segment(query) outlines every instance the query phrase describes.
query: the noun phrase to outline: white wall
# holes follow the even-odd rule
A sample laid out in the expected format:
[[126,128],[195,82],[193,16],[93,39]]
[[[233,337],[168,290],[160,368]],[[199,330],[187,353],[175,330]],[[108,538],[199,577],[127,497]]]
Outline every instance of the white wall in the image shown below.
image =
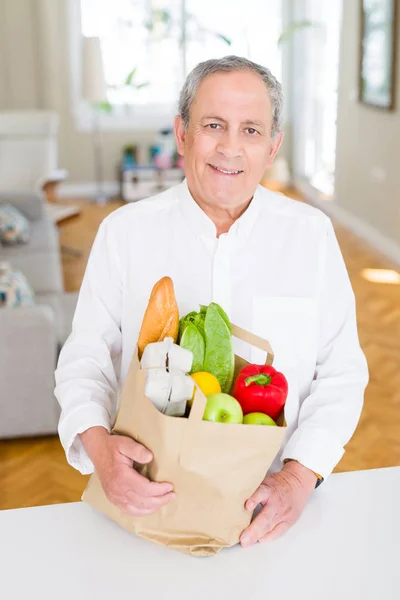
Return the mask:
[[[341,63],[340,67],[336,177],[336,204],[374,228],[388,240],[400,245],[400,43],[397,44],[396,94],[397,106],[395,112],[387,112],[362,105],[358,101],[359,40],[361,24],[359,2],[345,0],[343,4],[344,15],[341,50]],[[400,23],[398,23],[398,35],[400,35]],[[397,16],[400,20],[400,9]]]
[[41,101],[38,74],[38,53],[36,31],[37,20],[34,2],[30,2],[26,0],[0,0],[0,108],[24,109],[29,108],[39,108]]

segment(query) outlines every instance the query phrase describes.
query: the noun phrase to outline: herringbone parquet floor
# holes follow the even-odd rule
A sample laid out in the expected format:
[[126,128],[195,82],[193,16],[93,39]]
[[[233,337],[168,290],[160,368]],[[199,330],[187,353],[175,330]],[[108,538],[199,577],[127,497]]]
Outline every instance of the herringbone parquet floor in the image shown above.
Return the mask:
[[[358,427],[336,471],[347,471],[400,465],[400,285],[368,282],[362,275],[363,268],[381,269],[396,268],[387,264],[373,251],[349,232],[335,224],[337,234],[345,259],[357,300],[358,320],[360,340],[368,360],[370,372],[370,383],[367,389],[363,413]],[[0,441],[0,509],[59,503],[79,500],[87,479],[67,465],[63,452],[57,437],[36,439]],[[82,215],[61,224],[61,243],[81,249],[83,254],[79,259],[64,255],[63,260],[65,289],[73,291],[79,288],[92,242],[100,222],[110,212],[121,204],[115,201],[102,208],[82,201]]]

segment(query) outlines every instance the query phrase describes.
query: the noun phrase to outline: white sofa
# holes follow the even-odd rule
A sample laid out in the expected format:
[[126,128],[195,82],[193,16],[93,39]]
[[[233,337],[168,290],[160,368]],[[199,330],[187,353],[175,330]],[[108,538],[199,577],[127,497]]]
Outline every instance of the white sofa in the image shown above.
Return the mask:
[[0,438],[43,435],[56,433],[59,416],[58,404],[54,396],[54,372],[59,351],[70,332],[78,294],[66,294],[63,290],[62,272],[57,229],[45,212],[45,199],[41,195],[27,192],[0,192],[0,203],[12,203],[29,219],[31,236],[29,243],[7,247],[0,245],[0,261],[7,261],[15,268],[23,272],[35,293],[36,306],[24,308],[0,308]]
[[58,233],[42,191],[45,183],[61,181],[68,175],[66,171],[58,168],[58,141],[59,117],[56,112],[45,110],[17,110],[13,111],[0,111],[0,203],[10,203],[16,206],[30,221],[30,240],[28,244],[5,247],[0,245],[0,260],[8,262],[26,276],[36,295],[36,306],[27,308],[0,309],[0,438],[41,435],[56,433],[59,415],[58,404],[53,394],[54,386],[54,372],[59,351],[70,331],[77,294],[64,294]]

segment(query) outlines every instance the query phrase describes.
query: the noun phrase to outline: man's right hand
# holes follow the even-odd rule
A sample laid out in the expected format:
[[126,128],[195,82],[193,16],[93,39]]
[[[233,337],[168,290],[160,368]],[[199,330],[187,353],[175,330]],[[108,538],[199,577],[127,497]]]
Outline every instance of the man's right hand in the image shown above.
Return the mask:
[[140,474],[133,468],[135,463],[145,464],[151,462],[153,457],[150,451],[140,444],[128,437],[111,434],[103,427],[93,427],[80,434],[81,439],[86,451],[94,466],[108,500],[126,512],[134,516],[142,516],[151,514],[172,500],[176,495],[172,492],[173,486],[169,483],[152,482]]

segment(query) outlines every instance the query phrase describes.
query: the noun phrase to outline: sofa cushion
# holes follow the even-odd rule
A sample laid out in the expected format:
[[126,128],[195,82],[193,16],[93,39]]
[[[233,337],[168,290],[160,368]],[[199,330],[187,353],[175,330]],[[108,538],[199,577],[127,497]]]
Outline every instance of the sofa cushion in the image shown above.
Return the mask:
[[35,304],[34,293],[26,278],[21,272],[16,270],[8,263],[2,262],[4,263],[0,263],[0,308],[14,308],[32,306]]
[[[61,265],[59,252],[43,251],[19,253],[13,254],[11,261],[14,268],[20,271],[25,275],[31,286],[36,294],[57,293],[63,292],[63,285]],[[2,253],[0,247],[0,258],[4,260]]]
[[6,190],[2,189],[3,181],[0,181],[0,205],[5,204],[11,204],[21,212],[29,221],[40,220],[45,214],[44,210],[45,202],[44,195],[41,193],[37,193],[30,191]]
[[10,204],[0,204],[0,242],[5,245],[27,243],[30,236],[29,223],[25,216],[16,208]]
[[52,252],[59,252],[58,233],[57,229],[48,218],[30,222],[30,241],[26,244],[4,245],[0,247],[0,258],[13,263],[14,256],[29,253],[34,253],[47,251]]

